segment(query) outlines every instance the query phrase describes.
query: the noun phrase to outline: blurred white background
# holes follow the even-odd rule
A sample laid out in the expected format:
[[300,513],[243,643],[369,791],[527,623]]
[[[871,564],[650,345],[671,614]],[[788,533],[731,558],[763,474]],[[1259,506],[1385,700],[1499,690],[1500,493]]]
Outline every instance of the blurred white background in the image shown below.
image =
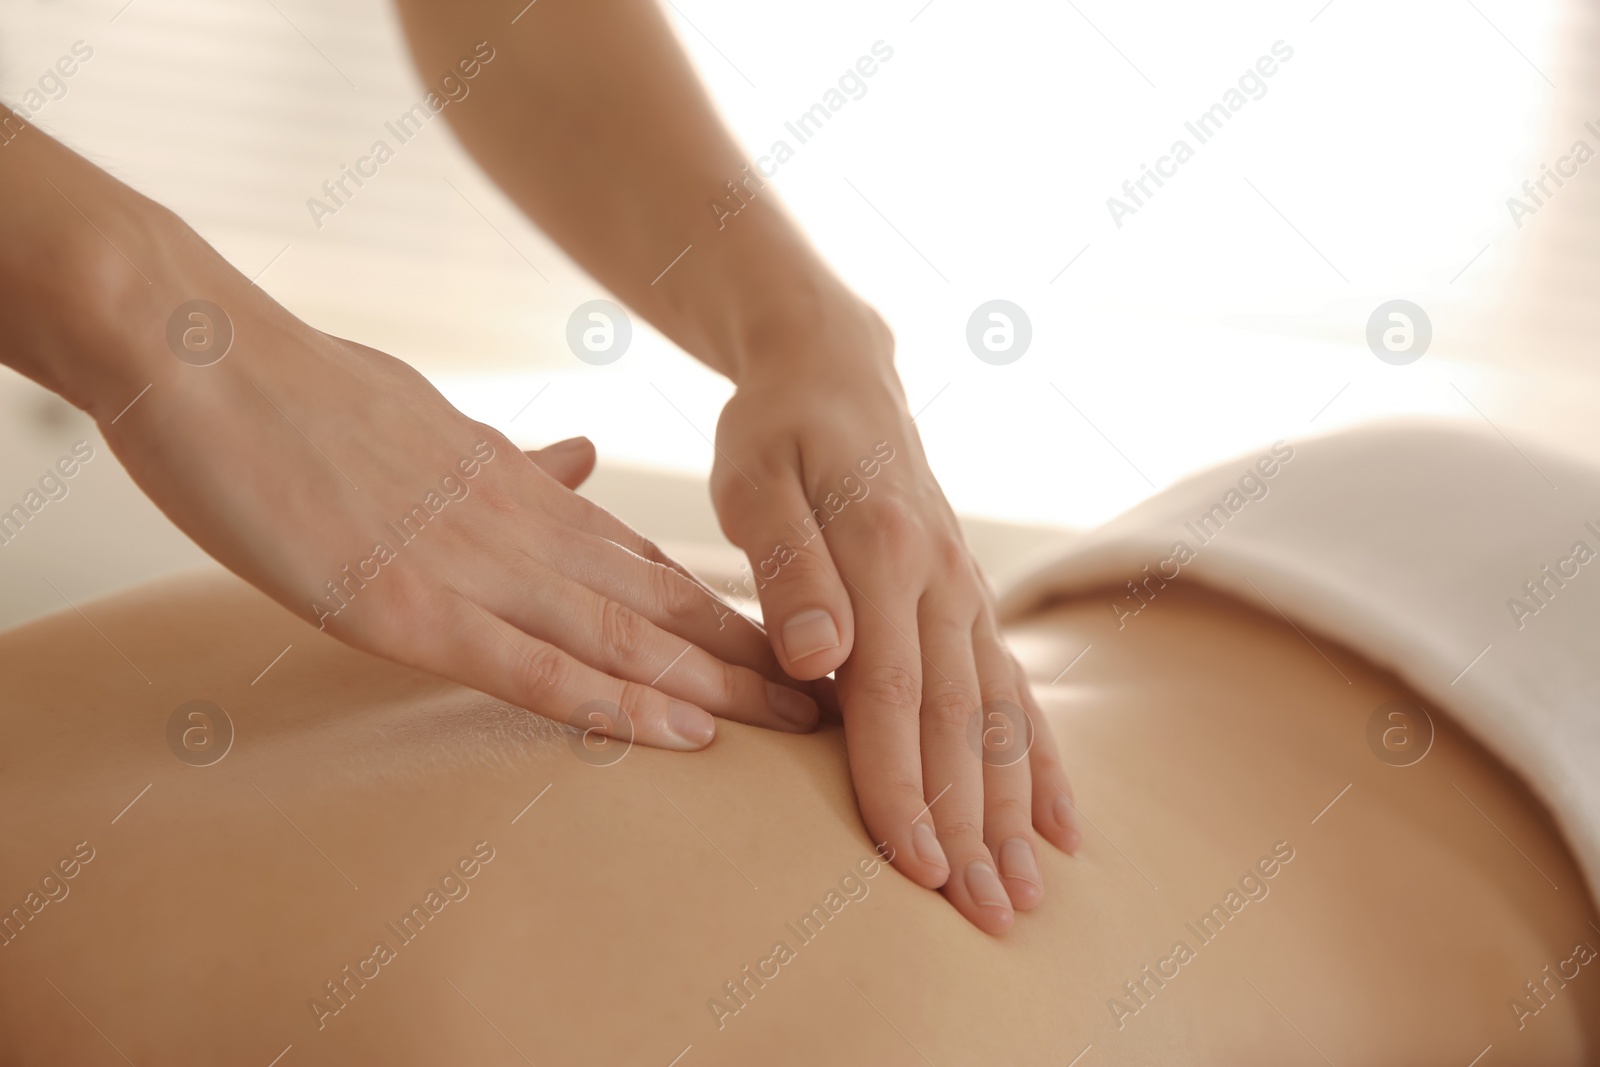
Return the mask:
[[[1099,522],[1187,472],[1281,436],[1291,440],[1388,414],[1420,413],[1490,422],[1513,443],[1547,440],[1600,455],[1582,308],[1548,293],[1593,294],[1593,233],[1598,165],[1586,169],[1520,229],[1505,202],[1580,136],[1600,107],[1588,66],[1596,40],[1589,6],[1506,0],[1243,2],[1226,4],[925,0],[748,4],[727,0],[673,0],[668,13],[736,135],[758,156],[879,40],[894,53],[854,99],[778,171],[774,186],[830,261],[886,315],[899,337],[899,365],[931,457],[957,510],[974,518],[995,569],[1025,541],[993,523],[1072,528]],[[603,294],[481,178],[440,121],[431,124],[319,230],[305,203],[423,93],[385,0],[9,0],[0,12],[0,96],[13,105],[78,40],[94,51],[35,123],[185,218],[239,268],[311,324],[387,350],[423,368],[460,407],[530,445],[584,432],[602,452],[594,496],[658,538],[712,544],[718,539],[702,487],[717,413],[729,388],[636,320],[633,348],[612,366],[585,365],[566,348],[564,326],[575,305]],[[0,553],[0,626],[199,560],[201,554],[136,492],[104,448],[71,492]],[[0,394],[0,501],[17,500],[73,439],[99,440],[89,420],[7,373]],[[1105,204],[1173,143],[1278,41],[1294,51],[1254,98],[1119,229]],[[1393,297],[1418,302],[1433,320],[1433,347],[1408,367],[1380,363],[1364,344],[1369,313]],[[967,316],[993,297],[1018,303],[1032,320],[1033,345],[1017,363],[992,367],[966,347]],[[507,33],[538,32],[537,6],[510,25],[523,0],[507,0]]]

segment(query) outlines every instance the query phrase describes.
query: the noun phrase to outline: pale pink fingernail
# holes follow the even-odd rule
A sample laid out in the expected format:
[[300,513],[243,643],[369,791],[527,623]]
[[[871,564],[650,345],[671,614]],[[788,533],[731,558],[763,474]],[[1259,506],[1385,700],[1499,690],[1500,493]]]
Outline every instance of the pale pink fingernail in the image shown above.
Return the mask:
[[975,902],[982,906],[1003,908],[1010,911],[1010,900],[994,868],[986,861],[978,860],[968,864],[965,873],[965,880],[968,891]]
[[1021,838],[1013,838],[1006,841],[1000,848],[1000,866],[1006,878],[1020,880],[1042,890],[1042,878],[1033,849],[1029,842]]
[[926,823],[918,822],[913,826],[913,848],[920,860],[932,866],[948,871],[949,867],[948,861],[933,828]]
[[714,737],[715,729],[712,716],[703,710],[687,703],[669,700],[666,724],[671,735],[684,743],[687,748],[699,750],[710,744]]
[[839,631],[831,615],[824,609],[809,609],[791,616],[784,625],[782,631],[784,649],[790,661],[794,662],[819,652],[838,647],[840,643]]

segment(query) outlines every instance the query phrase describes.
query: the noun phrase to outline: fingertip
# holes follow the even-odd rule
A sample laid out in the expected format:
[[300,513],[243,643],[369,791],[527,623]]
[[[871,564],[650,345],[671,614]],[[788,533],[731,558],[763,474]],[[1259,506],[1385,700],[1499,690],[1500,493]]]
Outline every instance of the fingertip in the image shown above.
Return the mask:
[[580,436],[562,440],[540,449],[525,450],[524,454],[548,474],[569,489],[575,489],[587,479],[595,467],[597,456],[593,443],[587,437]]
[[945,867],[932,867],[927,864],[903,858],[895,862],[894,866],[920,887],[935,891],[943,889],[950,880],[950,870]]
[[1022,910],[1029,910],[1041,903],[1044,895],[1042,876],[1032,844],[1023,838],[1012,838],[1004,843],[999,850],[998,863],[1005,889],[1013,907]]
[[990,935],[997,937],[1005,935],[1013,927],[1015,919],[1015,912],[1010,908],[988,907],[983,909],[982,920],[977,924],[981,930]]
[[778,627],[778,651],[788,666],[789,673],[799,679],[810,680],[822,677],[842,664],[844,657],[840,627],[833,615],[826,608],[814,607],[794,612]]
[[583,434],[560,440],[536,451],[548,454],[583,452],[594,453],[595,447],[592,441]]
[[803,733],[813,731],[820,721],[820,711],[816,702],[806,694],[782,684],[767,681],[768,705],[782,722],[782,727],[792,732]]
[[1012,900],[994,867],[986,858],[967,863],[963,878],[964,887],[974,907],[973,922],[986,932],[995,935],[1004,934],[1014,923],[1014,913]]
[[706,747],[714,740],[716,727],[713,717],[702,709],[682,701],[672,700],[668,703],[662,747],[686,751],[697,751]]
[[1081,845],[1081,835],[1074,829],[1058,825],[1053,821],[1040,820],[1035,823],[1035,830],[1057,850],[1070,855],[1076,853]]
[[1044,893],[1043,889],[1036,885],[1008,877],[1003,880],[1014,909],[1021,911],[1033,910],[1043,901]]
[[1075,854],[1082,844],[1082,835],[1074,803],[1068,794],[1058,791],[1052,803],[1051,810],[1054,832],[1050,835],[1053,842],[1069,854]]
[[923,821],[913,824],[912,837],[912,852],[921,863],[920,875],[911,873],[913,880],[929,889],[938,889],[945,885],[950,875],[950,865],[933,827]]

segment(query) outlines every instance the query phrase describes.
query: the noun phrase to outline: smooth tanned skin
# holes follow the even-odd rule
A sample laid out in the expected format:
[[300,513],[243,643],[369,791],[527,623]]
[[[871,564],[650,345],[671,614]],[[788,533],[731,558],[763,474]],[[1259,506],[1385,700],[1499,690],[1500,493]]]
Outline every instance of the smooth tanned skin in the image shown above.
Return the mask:
[[[726,723],[707,752],[686,755],[635,747],[611,767],[583,763],[551,722],[311,634],[284,610],[229,576],[205,575],[157,584],[85,608],[53,617],[1,636],[0,906],[17,904],[82,840],[94,855],[0,950],[0,1063],[221,1063],[324,1063],[668,1063],[690,1044],[682,1063],[1065,1064],[1091,1044],[1081,1063],[1265,1062],[1465,1064],[1491,1043],[1493,1063],[1581,1063],[1600,1040],[1600,960],[1587,964],[1519,1031],[1507,1002],[1583,943],[1600,947],[1583,881],[1545,813],[1510,774],[1436,712],[1433,749],[1411,768],[1384,765],[1365,746],[1368,715],[1404,688],[1315,633],[1325,658],[1282,621],[1197,588],[1175,586],[1119,633],[1100,598],[1062,604],[1011,630],[1035,680],[1044,683],[1093,643],[1058,686],[1039,685],[1090,826],[1078,857],[1041,850],[1050,895],[1003,939],[982,934],[933,893],[870,861],[837,730],[797,737]],[[171,711],[196,697],[224,706],[238,730],[230,752],[210,768],[184,765],[166,747]],[[1278,844],[1294,853],[1208,945],[1187,929]],[[382,939],[399,948],[320,1030],[309,1002]],[[409,945],[388,929],[462,860],[476,869]],[[793,953],[720,1027],[709,1004],[781,942]],[[1195,955],[1140,1006],[1123,989],[1183,939]],[[833,892],[853,895],[808,944],[788,928]],[[1139,1011],[1115,1021],[1112,997]]]

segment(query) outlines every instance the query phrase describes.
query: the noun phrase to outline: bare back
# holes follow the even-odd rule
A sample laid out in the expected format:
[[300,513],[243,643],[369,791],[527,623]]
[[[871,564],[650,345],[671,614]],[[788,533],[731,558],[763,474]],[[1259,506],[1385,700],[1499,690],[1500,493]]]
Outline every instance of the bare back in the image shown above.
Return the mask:
[[[233,578],[212,574],[158,584],[1,635],[0,902],[11,915],[0,946],[0,1063],[350,1063],[647,1063],[1028,1064],[1261,1061],[1465,1064],[1491,1044],[1498,1062],[1579,1063],[1600,1041],[1600,967],[1577,963],[1576,945],[1600,945],[1584,883],[1545,813],[1509,773],[1435,711],[1431,748],[1409,767],[1382,761],[1367,742],[1371,713],[1407,691],[1348,652],[1209,592],[1178,588],[1122,633],[1095,600],[1056,606],[1011,633],[1040,684],[1093,644],[1057,685],[1040,685],[1088,827],[1078,858],[1040,847],[1049,897],[1002,939],[989,938],[877,859],[856,812],[840,732],[791,737],[724,722],[711,749],[692,755],[585,745],[582,736],[462,688],[364,656],[314,632]],[[226,710],[232,741],[218,719],[174,714],[197,699]]]

